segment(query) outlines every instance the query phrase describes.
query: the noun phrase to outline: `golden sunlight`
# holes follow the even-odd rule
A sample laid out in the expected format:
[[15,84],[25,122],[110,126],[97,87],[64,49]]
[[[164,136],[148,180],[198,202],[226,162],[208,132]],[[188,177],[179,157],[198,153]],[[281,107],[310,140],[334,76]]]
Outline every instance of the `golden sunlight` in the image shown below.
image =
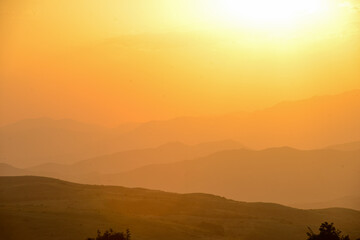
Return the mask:
[[205,5],[201,7],[203,14],[207,15],[206,18],[210,19],[218,24],[225,25],[229,27],[244,27],[269,30],[270,29],[277,30],[275,29],[293,28],[300,25],[309,24],[313,25],[319,22],[323,22],[332,17],[333,9],[333,5],[330,0],[256,0],[249,1],[241,0],[213,0],[200,3]]

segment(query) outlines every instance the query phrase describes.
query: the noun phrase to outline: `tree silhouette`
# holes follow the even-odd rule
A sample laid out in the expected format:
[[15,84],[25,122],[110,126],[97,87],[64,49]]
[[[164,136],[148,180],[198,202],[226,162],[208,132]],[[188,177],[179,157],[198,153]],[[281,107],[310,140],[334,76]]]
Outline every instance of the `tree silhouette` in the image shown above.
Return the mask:
[[97,237],[95,238],[87,238],[87,240],[131,240],[131,236],[130,231],[128,228],[125,233],[123,232],[115,232],[110,228],[111,229],[107,230],[102,234],[101,233],[98,229],[97,233]]
[[307,240],[350,240],[349,236],[348,235],[344,236],[341,235],[341,231],[335,228],[333,223],[323,222],[325,223],[322,223],[319,229],[320,233],[319,234],[315,234],[309,227],[309,232],[307,232],[307,236],[308,236]]

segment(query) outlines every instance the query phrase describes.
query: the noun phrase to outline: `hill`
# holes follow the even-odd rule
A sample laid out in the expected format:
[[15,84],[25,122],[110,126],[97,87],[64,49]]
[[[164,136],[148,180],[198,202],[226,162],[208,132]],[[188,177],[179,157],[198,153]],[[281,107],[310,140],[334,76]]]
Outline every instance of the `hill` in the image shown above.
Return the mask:
[[[360,189],[360,177],[359,173],[360,165],[360,150],[355,152],[328,150],[310,150],[306,151],[289,148],[274,148],[260,151],[246,150],[231,150],[219,152],[202,158],[174,163],[151,165],[134,170],[117,174],[104,175],[95,180],[94,183],[118,185],[130,187],[142,187],[183,193],[196,192],[204,192],[219,195],[238,200],[275,202],[289,205],[310,202],[321,202],[353,195]],[[360,209],[360,205],[356,208]]]
[[285,147],[269,149],[259,151],[244,149],[220,150],[227,147],[232,148],[240,145],[231,141],[216,143],[210,143],[193,146],[176,143],[167,144],[154,149],[133,150],[82,161],[72,165],[46,164],[31,168],[23,169],[15,168],[5,164],[0,165],[0,176],[16,176],[29,175],[51,177],[86,184],[100,184],[133,187],[142,187],[182,193],[201,192],[214,194],[242,201],[259,201],[274,202],[296,207],[312,208],[343,207],[360,210],[360,203],[356,195],[360,186],[360,180],[358,172],[360,168],[360,151],[340,151],[328,149],[304,151]]
[[360,236],[360,212],[352,210],[343,209],[301,210],[270,203],[252,203],[238,202],[220,197],[204,194],[177,194],[141,189],[132,189],[120,187],[83,185],[53,179],[37,177],[0,177],[0,224],[1,236],[5,239],[19,240],[24,239],[32,240],[59,239],[84,239],[89,236],[95,235],[97,229],[105,229],[111,227],[117,230],[122,230],[128,226],[133,232],[133,239],[165,239],[183,240],[192,239],[282,240],[290,237],[295,240],[304,240],[308,225],[315,230],[321,222],[326,221],[335,222],[336,226],[354,239]]

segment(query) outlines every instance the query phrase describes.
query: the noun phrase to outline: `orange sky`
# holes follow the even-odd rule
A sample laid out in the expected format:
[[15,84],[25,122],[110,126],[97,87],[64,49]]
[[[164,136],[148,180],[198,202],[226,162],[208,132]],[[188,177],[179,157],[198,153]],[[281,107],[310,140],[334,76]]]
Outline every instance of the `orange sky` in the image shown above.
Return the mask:
[[26,118],[40,117],[67,118],[106,125],[114,125],[128,121],[146,121],[154,119],[164,119],[187,115],[203,115],[252,110],[270,106],[280,101],[305,98],[316,95],[333,94],[360,88],[360,69],[359,6],[350,1],[334,1],[336,14],[318,21],[314,17],[298,24],[279,29],[240,24],[233,18],[222,21],[222,15],[209,13],[213,3],[201,1],[127,0],[88,1],[23,0],[19,1],[2,0],[0,6],[0,125]]

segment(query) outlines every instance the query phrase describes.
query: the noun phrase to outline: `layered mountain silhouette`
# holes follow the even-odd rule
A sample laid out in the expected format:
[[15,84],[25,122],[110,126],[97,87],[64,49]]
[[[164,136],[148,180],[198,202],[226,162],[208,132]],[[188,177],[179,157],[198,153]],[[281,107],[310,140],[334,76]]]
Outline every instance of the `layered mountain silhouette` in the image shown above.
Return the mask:
[[250,113],[246,113],[232,114],[221,116],[197,118],[180,118],[167,121],[157,121],[146,123],[122,136],[124,142],[135,144],[141,144],[145,145],[166,142],[175,140],[187,143],[195,143],[225,139],[233,139],[251,148],[264,148],[285,146],[289,146],[304,149],[319,148],[344,142],[358,141],[360,138],[360,131],[358,122],[360,121],[360,90],[357,90],[338,95],[317,97],[305,100],[281,103],[271,108]]
[[[151,165],[123,173],[100,176],[94,183],[118,185],[133,187],[140,187],[185,193],[196,192],[204,192],[244,201],[260,201],[275,202],[290,205],[301,202],[317,202],[349,196],[357,193],[360,188],[360,150],[355,152],[330,150],[312,150],[305,151],[288,148],[275,148],[261,151],[243,150],[232,150],[220,152],[199,159],[168,164]],[[360,205],[356,208],[360,209]]]
[[304,149],[321,148],[342,143],[360,141],[360,89],[339,95],[316,97],[301,101],[285,102],[264,110],[248,113],[230,114],[221,116],[203,117],[186,117],[163,121],[154,121],[140,124],[136,123],[126,124],[115,129],[108,129],[79,123],[69,120],[59,120],[41,119],[25,120],[21,122],[0,128],[0,161],[19,167],[27,167],[49,162],[60,163],[71,163],[90,158],[132,149],[153,148],[169,142],[181,142],[192,145],[212,141],[220,141],[224,139],[232,139],[254,149],[259,149],[272,147],[289,146]]
[[[106,155],[93,158],[77,162],[73,164],[63,164],[51,163],[43,164],[32,167],[21,169],[20,173],[25,173],[28,175],[33,175],[55,177],[74,181],[85,182],[92,182],[103,174],[111,174],[129,171],[138,168],[153,164],[169,163],[192,159],[205,156],[220,151],[232,149],[239,149],[244,147],[240,144],[230,140],[204,143],[192,146],[187,145],[177,142],[169,143],[155,148],[132,150]],[[0,175],[6,174],[6,169],[2,170],[0,165]],[[25,175],[25,174],[14,174],[17,175]]]
[[[72,120],[30,119],[0,128],[0,172],[1,176],[10,176],[31,175],[53,177],[81,183],[120,185],[130,187],[142,187],[182,193],[204,192],[244,201],[264,201],[281,203],[293,206],[324,207],[331,206],[360,208],[357,198],[357,193],[360,188],[360,144],[360,89],[339,95],[316,97],[301,101],[285,102],[261,111],[208,117],[186,117],[163,121],[124,124],[113,129],[80,123]],[[302,149],[319,149],[317,150],[297,150]]]
[[96,234],[97,229],[104,230],[110,227],[116,230],[130,228],[133,239],[161,239],[185,240],[190,239],[206,239],[283,240],[291,236],[291,240],[303,240],[308,226],[316,230],[319,223],[326,221],[335,222],[337,226],[353,239],[360,237],[360,211],[338,208],[318,210],[301,210],[270,203],[253,203],[239,202],[208,194],[178,194],[142,189],[134,189],[119,187],[83,185],[53,179],[37,177],[0,177],[0,228],[2,238],[16,240],[25,239],[30,240],[61,239],[85,239]]
[[[0,166],[0,174],[4,176],[14,175],[12,176],[31,175],[54,177],[80,183],[114,185],[130,187],[141,187],[183,193],[202,192],[214,194],[242,201],[260,201],[275,202],[293,206],[310,208],[333,207],[350,207],[354,209],[360,209],[360,204],[355,196],[360,188],[360,151],[343,151],[327,149],[319,150],[299,150],[286,147],[268,149],[260,151],[244,149],[216,151],[216,149],[205,148],[209,155],[187,161],[188,157],[206,153],[201,150],[203,145],[191,147],[177,143],[171,143],[158,148],[123,152],[112,155],[87,160],[71,165],[46,164],[31,168],[23,169],[11,168],[7,165]],[[236,143],[228,141],[226,146],[231,146]],[[342,201],[332,201],[351,196]],[[173,158],[174,152],[182,153]],[[215,153],[210,154],[212,149]]]

